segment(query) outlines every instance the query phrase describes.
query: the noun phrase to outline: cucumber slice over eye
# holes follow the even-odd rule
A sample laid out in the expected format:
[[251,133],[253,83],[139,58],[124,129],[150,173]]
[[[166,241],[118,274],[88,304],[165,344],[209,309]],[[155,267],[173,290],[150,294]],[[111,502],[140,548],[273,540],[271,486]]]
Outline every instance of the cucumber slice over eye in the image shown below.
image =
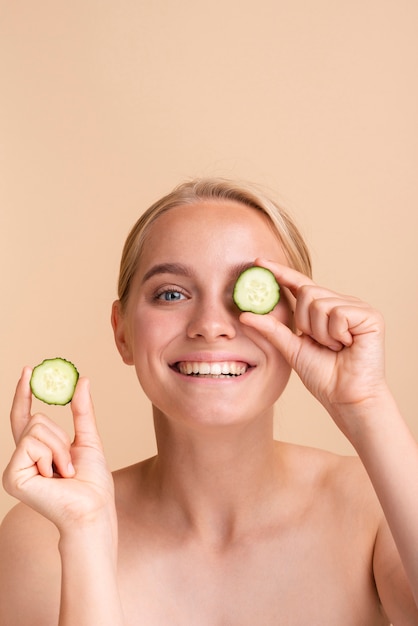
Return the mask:
[[53,405],[67,405],[72,399],[79,376],[79,372],[73,363],[62,358],[54,358],[52,359],[46,359],[33,369],[30,384],[31,390],[34,396],[45,403]]
[[233,293],[233,300],[241,311],[247,311],[259,314],[267,314],[275,307],[279,300],[280,296],[280,288],[273,273],[269,270],[262,267],[254,266],[242,272],[236,281]]

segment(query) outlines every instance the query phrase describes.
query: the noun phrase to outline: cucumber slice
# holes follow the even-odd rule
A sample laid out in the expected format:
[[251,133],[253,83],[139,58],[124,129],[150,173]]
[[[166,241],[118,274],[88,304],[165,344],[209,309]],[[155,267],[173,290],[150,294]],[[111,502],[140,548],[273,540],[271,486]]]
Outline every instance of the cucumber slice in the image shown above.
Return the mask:
[[73,363],[62,358],[54,358],[52,359],[46,359],[33,369],[30,381],[30,385],[33,395],[40,400],[48,404],[59,405],[67,405],[72,399],[77,381],[79,377],[79,373]]
[[267,314],[275,307],[279,300],[280,296],[280,288],[273,273],[269,270],[262,267],[254,266],[242,272],[236,281],[233,293],[233,300],[241,311],[247,311],[259,314]]

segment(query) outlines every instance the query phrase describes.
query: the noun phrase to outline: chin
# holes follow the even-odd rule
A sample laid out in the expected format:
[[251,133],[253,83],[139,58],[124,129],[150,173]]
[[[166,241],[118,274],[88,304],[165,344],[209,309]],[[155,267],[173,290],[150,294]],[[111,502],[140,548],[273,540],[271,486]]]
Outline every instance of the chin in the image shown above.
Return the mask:
[[231,411],[231,404],[229,401],[226,406],[221,402],[214,403],[209,406],[205,403],[203,407],[201,401],[197,406],[192,402],[188,402],[176,411],[173,406],[165,410],[162,406],[153,406],[154,419],[156,423],[161,422],[172,425],[175,429],[177,424],[182,430],[188,429],[192,432],[197,430],[208,432],[226,432],[231,428],[248,427],[251,423],[258,424],[263,420],[268,424],[272,423],[274,412],[274,407],[270,406],[257,411],[251,411],[247,404],[244,411],[235,409]]

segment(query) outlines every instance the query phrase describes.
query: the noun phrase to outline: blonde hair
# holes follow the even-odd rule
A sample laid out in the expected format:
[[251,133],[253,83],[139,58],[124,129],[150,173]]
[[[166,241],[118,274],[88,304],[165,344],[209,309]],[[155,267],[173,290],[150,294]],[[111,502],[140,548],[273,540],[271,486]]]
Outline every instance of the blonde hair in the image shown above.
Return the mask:
[[288,213],[274,201],[268,197],[256,187],[221,178],[200,178],[182,183],[147,209],[139,218],[129,233],[124,246],[121,259],[118,286],[118,296],[122,306],[125,307],[129,294],[131,281],[134,274],[151,225],[164,213],[176,207],[187,204],[194,204],[202,201],[211,200],[220,201],[225,200],[237,202],[261,212],[267,217],[274,231],[282,245],[286,256],[291,266],[306,275],[312,276],[312,269],[310,255],[306,244],[300,232]]

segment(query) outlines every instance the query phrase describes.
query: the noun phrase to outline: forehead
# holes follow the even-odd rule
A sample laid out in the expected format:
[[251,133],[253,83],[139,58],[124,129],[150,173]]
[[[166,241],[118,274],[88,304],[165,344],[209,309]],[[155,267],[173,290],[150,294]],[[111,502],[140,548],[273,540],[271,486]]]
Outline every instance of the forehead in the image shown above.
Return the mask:
[[285,257],[281,243],[268,217],[263,212],[234,201],[215,200],[177,206],[158,217],[150,227],[145,240],[139,264],[143,268],[151,263],[176,261],[195,257],[195,262],[204,256],[206,261],[212,263],[220,260],[240,263],[243,259],[254,260],[258,255],[286,263]]

